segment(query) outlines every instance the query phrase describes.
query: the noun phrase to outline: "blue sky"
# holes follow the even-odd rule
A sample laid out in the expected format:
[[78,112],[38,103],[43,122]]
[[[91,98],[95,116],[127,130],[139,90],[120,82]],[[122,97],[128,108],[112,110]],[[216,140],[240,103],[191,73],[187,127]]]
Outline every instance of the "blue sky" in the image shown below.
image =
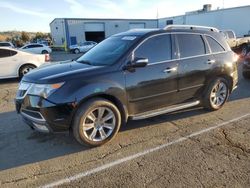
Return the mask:
[[165,17],[183,14],[188,11],[201,9],[203,4],[212,4],[212,9],[222,8],[222,7],[226,8],[239,6],[250,5],[250,0],[190,0],[186,1],[182,0],[0,0],[0,31],[15,30],[36,31],[49,32],[49,23],[55,18],[70,18],[74,17],[81,18],[150,18],[156,18],[158,9],[158,17]]

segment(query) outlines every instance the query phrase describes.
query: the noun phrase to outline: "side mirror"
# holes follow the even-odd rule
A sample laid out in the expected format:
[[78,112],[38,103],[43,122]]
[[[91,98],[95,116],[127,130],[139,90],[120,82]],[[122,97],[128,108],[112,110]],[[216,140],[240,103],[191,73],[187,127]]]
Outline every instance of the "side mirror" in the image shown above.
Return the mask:
[[136,59],[130,62],[122,68],[125,70],[132,71],[134,71],[135,68],[141,68],[147,66],[147,65],[149,61],[147,58],[134,58]]
[[135,68],[138,68],[147,66],[147,65],[149,62],[148,58],[136,58],[132,66]]

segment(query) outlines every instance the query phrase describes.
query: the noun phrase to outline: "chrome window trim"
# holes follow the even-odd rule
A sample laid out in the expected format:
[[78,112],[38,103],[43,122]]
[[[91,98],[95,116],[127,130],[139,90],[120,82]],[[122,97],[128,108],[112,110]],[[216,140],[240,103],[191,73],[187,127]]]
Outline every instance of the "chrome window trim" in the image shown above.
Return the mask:
[[155,62],[148,64],[147,66],[157,65],[158,64],[167,63],[180,60],[192,59],[193,58],[199,57],[212,55],[216,55],[226,53],[231,51],[229,50],[227,50],[213,37],[211,35],[199,33],[185,32],[168,32],[170,33],[165,33],[155,34],[151,36],[147,37],[147,38],[140,42],[132,52],[132,58],[134,58],[134,54],[137,49],[145,42],[149,39],[150,39],[156,36],[166,35],[177,34],[192,34],[204,36],[208,36],[215,40],[217,43],[221,45],[221,47],[226,51],[212,53],[212,52],[209,45],[210,53],[200,55],[192,56],[181,58],[177,58],[163,61]]
[[[223,46],[222,44],[221,46],[221,43],[213,37],[211,35],[205,34],[204,34],[206,42],[207,41],[210,51],[213,53],[211,49],[211,47],[209,43],[210,42],[208,42],[206,37],[210,37],[218,43],[224,50],[223,52],[228,52]],[[214,52],[217,53],[219,52]]]

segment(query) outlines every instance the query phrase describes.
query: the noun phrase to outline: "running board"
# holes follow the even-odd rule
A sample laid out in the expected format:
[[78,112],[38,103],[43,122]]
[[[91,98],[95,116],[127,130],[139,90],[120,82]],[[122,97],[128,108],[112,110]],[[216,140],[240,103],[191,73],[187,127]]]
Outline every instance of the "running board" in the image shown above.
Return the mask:
[[172,106],[165,108],[163,108],[161,109],[148,112],[139,114],[131,117],[133,121],[134,120],[140,120],[153,117],[156,116],[168,113],[180,110],[188,108],[199,105],[200,103],[200,101],[196,101],[194,102],[186,103],[179,105]]

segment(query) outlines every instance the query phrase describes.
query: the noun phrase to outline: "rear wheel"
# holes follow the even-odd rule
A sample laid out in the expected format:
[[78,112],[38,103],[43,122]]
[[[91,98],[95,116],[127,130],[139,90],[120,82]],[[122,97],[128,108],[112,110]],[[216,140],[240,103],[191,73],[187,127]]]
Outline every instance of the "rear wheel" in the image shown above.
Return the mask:
[[227,80],[223,78],[218,78],[213,81],[212,81],[208,87],[207,91],[203,100],[204,107],[209,110],[210,110],[214,111],[219,109],[224,105],[228,98],[229,94],[229,85]]
[[19,73],[19,77],[21,78],[26,74],[30,72],[32,70],[36,68],[36,66],[32,65],[24,65],[20,68]]
[[94,99],[89,101],[85,104],[82,105],[76,113],[72,129],[73,130],[73,134],[76,139],[80,144],[92,146],[99,146],[104,144],[110,141],[116,135],[120,128],[121,124],[121,115],[117,107],[109,101],[104,99]]

